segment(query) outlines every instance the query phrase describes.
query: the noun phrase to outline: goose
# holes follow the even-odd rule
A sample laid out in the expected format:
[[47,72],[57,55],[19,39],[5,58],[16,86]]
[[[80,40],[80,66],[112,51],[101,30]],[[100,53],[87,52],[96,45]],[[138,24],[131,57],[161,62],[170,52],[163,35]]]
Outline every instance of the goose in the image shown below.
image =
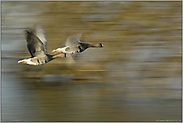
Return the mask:
[[105,46],[101,43],[93,44],[89,43],[85,43],[81,42],[80,38],[82,34],[74,34],[76,35],[69,36],[65,42],[65,46],[61,48],[58,48],[52,51],[53,52],[56,54],[61,53],[73,54],[77,54],[82,52],[88,48],[92,47],[95,48],[100,48]]
[[40,25],[34,25],[33,28],[32,28],[25,30],[27,45],[28,50],[30,53],[31,57],[26,59],[20,60],[17,62],[19,63],[31,65],[41,65],[45,64],[50,61],[56,58],[63,57],[67,57],[67,54],[63,53],[62,54],[50,55],[47,53],[47,40],[45,31],[42,29]]

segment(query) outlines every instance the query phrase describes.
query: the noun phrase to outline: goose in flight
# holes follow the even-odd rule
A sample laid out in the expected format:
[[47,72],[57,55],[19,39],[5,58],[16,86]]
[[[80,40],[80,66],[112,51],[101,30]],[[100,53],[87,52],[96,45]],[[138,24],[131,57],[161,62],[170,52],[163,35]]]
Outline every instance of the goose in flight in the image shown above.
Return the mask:
[[85,43],[81,42],[80,38],[82,34],[75,34],[77,35],[73,35],[67,38],[66,43],[65,41],[65,46],[61,48],[58,48],[52,51],[53,52],[57,54],[60,53],[75,54],[80,53],[87,49],[88,48],[92,47],[95,48],[100,48],[104,46],[102,43],[94,44],[89,43]]
[[67,55],[65,53],[53,55],[49,55],[47,52],[47,48],[46,50],[47,44],[46,34],[45,32],[41,27],[40,25],[36,25],[32,28],[27,30],[25,30],[26,36],[27,46],[29,53],[30,51],[31,57],[26,59],[20,60],[17,62],[20,63],[32,65],[40,65],[45,64],[50,61],[56,58],[63,57],[67,57]]

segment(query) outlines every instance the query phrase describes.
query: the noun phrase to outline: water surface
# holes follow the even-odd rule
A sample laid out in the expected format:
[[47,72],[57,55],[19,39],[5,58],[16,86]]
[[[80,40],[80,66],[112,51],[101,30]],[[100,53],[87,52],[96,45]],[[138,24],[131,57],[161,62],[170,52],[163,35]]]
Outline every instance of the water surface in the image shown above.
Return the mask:
[[[181,8],[182,2],[2,2],[2,39],[1,43],[2,53],[2,71],[2,121],[18,121],[22,122],[41,121],[47,122],[62,121],[122,121],[141,121],[152,122],[161,121],[180,122],[182,118],[181,111],[181,90],[181,61],[182,57],[181,50],[182,30],[181,25],[182,19]],[[25,28],[31,27],[35,24],[41,24],[47,33],[48,43],[48,53],[52,54],[52,50],[61,46],[66,38],[72,34],[83,33],[81,40],[85,42],[97,43],[102,42],[106,46],[101,49],[89,49],[80,54],[76,58],[76,64],[68,59],[60,58],[41,66],[33,66],[17,64],[17,60],[30,57],[28,50],[27,52],[25,37],[23,32]]]

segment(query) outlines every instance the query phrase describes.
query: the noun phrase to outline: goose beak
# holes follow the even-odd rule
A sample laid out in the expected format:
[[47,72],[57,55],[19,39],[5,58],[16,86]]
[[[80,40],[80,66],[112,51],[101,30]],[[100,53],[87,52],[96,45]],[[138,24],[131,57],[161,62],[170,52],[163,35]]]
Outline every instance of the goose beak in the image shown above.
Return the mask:
[[55,54],[62,53],[62,51],[54,51]]
[[17,62],[20,63],[27,64],[27,62],[23,61],[21,62]]

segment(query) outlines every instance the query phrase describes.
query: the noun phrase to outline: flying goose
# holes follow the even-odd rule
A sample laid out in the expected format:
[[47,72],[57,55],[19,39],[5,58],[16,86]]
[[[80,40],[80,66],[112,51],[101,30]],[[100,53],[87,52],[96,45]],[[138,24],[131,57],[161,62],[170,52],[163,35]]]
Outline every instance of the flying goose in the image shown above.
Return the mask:
[[81,42],[80,38],[82,34],[77,34],[73,35],[67,38],[66,43],[65,41],[65,46],[61,48],[56,48],[58,49],[51,51],[57,54],[59,53],[63,53],[74,54],[80,53],[87,49],[87,48],[94,47],[98,48],[101,47],[105,46],[101,43],[96,44],[86,43]]
[[67,55],[65,53],[53,55],[49,55],[47,52],[47,48],[46,50],[47,44],[46,34],[45,32],[41,27],[40,25],[36,25],[32,28],[27,30],[25,30],[26,36],[27,46],[29,53],[30,51],[31,56],[30,58],[21,60],[17,62],[20,63],[32,65],[40,65],[45,64],[50,61],[56,58],[63,57],[67,57]]

